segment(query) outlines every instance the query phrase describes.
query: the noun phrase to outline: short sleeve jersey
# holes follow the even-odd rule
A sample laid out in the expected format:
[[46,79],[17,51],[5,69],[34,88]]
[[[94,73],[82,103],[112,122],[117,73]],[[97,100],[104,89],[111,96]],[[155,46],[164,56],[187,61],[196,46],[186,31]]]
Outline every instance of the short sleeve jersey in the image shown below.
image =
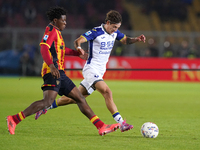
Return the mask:
[[89,68],[92,69],[98,70],[99,73],[104,74],[106,70],[106,65],[108,61],[109,57],[114,45],[116,39],[117,40],[121,40],[126,36],[118,30],[112,34],[107,33],[105,29],[104,28],[104,24],[101,25],[101,26],[93,28],[93,29],[81,35],[83,37],[88,41],[89,55],[85,65],[83,69],[83,71]]
[[[49,53],[52,60],[55,66],[58,70],[64,70],[64,66],[65,48],[65,44],[63,39],[61,33],[58,28],[50,23],[46,28],[44,35],[41,41],[40,45],[44,44],[48,46],[49,48]],[[43,64],[41,72],[42,78],[45,74],[50,73],[50,69],[48,65],[47,65],[44,61]]]

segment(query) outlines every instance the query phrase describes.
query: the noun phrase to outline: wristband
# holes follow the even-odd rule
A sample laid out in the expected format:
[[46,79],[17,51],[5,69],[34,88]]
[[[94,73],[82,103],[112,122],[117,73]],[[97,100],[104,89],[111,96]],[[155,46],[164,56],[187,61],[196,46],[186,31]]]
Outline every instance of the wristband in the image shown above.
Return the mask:
[[78,49],[82,49],[79,45],[77,48]]

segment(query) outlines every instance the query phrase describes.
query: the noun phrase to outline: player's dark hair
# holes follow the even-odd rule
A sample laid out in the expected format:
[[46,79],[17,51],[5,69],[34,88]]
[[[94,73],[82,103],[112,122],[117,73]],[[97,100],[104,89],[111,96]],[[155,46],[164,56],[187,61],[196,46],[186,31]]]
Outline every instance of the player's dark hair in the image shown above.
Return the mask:
[[66,15],[67,12],[66,11],[64,8],[57,6],[53,7],[51,7],[46,13],[47,16],[50,21],[53,21],[54,18],[59,19],[61,18],[61,15]]
[[121,15],[118,11],[112,10],[110,11],[106,14],[105,24],[108,20],[111,24],[116,24],[122,22],[122,16]]

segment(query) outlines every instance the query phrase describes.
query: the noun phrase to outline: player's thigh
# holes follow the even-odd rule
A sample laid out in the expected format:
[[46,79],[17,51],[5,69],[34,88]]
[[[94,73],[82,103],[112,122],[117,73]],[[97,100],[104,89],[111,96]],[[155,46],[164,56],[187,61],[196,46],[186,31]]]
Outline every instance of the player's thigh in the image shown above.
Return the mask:
[[89,95],[86,89],[86,88],[81,85],[80,84],[78,88],[81,93],[84,97],[87,97]]

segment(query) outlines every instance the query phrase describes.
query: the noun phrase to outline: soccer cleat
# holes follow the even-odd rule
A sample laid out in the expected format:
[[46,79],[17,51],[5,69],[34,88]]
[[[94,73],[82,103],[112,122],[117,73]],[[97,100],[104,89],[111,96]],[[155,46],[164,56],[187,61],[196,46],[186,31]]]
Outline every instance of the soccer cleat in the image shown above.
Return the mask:
[[126,121],[125,119],[120,127],[121,132],[127,131],[133,128],[133,125],[130,125],[126,123]]
[[14,121],[12,116],[8,116],[6,117],[8,130],[10,134],[15,134],[16,123]]
[[118,123],[116,124],[109,124],[111,125],[104,124],[99,130],[99,135],[101,135],[102,136],[114,131],[116,131],[120,126],[120,124]]
[[35,120],[37,120],[42,114],[46,114],[47,113],[47,109],[45,109],[38,111],[35,115]]

